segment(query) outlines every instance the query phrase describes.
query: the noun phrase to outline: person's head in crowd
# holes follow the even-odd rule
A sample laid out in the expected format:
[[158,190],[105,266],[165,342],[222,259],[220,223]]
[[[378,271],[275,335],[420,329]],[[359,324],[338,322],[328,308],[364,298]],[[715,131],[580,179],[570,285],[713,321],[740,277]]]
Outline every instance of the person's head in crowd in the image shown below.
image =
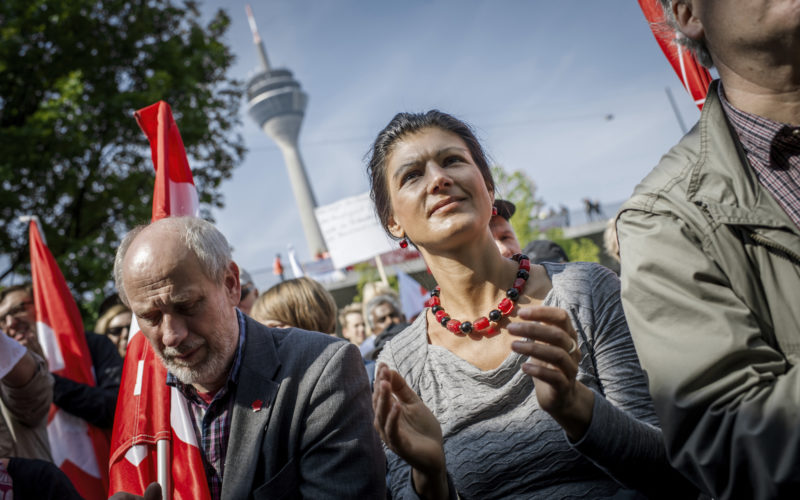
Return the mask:
[[252,307],[259,295],[259,292],[254,283],[252,278],[249,273],[242,268],[239,268],[239,275],[241,286],[241,292],[238,307],[242,312],[250,316],[251,314]]
[[492,235],[498,248],[503,256],[509,258],[516,254],[521,253],[521,247],[513,228],[510,223],[510,219],[515,212],[516,208],[512,202],[505,200],[495,199],[493,205],[498,214],[491,216],[489,225]]
[[379,295],[369,300],[366,305],[367,320],[370,330],[373,335],[377,335],[393,324],[403,323],[405,319],[399,302],[395,295],[383,294],[385,295]]
[[167,369],[182,382],[204,392],[217,391],[226,380],[238,343],[239,329],[236,307],[240,300],[239,268],[233,261],[228,241],[211,223],[195,217],[170,217],[131,230],[120,243],[114,263],[114,276],[121,300],[136,314],[140,328]]
[[[710,68],[714,66],[713,60],[708,48],[704,34],[695,30],[691,30],[691,36],[682,29],[680,24],[676,18],[673,6],[677,4],[686,3],[686,0],[659,0],[663,8],[665,15],[665,19],[671,36],[676,42],[685,46],[695,55],[699,63],[705,67]],[[677,33],[684,32],[684,36],[674,37],[672,30]]]
[[33,289],[31,283],[25,283],[11,286],[0,291],[0,325],[3,331],[26,347],[30,348],[40,355],[43,355],[36,336],[36,311],[33,296]]
[[620,252],[616,226],[616,219],[611,217],[607,222],[603,237],[605,253],[618,262],[620,262]]
[[[390,229],[395,223],[392,214],[392,202],[390,198],[389,181],[385,168],[389,157],[403,138],[417,134],[426,129],[435,130],[445,134],[453,134],[460,139],[479,170],[487,189],[487,195],[493,199],[495,187],[487,158],[480,143],[468,125],[452,116],[437,110],[432,110],[425,113],[400,113],[382,130],[373,143],[367,169],[371,182],[370,196],[374,204],[379,220],[392,238],[400,240],[406,235],[396,234]],[[428,207],[439,209],[443,207]]]
[[122,304],[115,304],[108,308],[100,317],[97,321],[94,331],[99,334],[107,336],[116,346],[120,356],[124,358],[126,352],[132,315],[130,309]]
[[351,303],[340,310],[339,315],[339,321],[341,325],[343,337],[356,345],[360,345],[366,338],[366,324],[363,315],[363,307],[361,303]]
[[528,256],[531,263],[538,264],[544,262],[553,262],[558,263],[569,262],[569,258],[563,248],[559,245],[551,240],[539,239],[530,242],[525,248],[522,253]]
[[257,298],[252,308],[252,318],[267,326],[277,328],[284,328],[293,327],[330,334],[334,334],[336,329],[336,316],[337,308],[333,297],[318,281],[305,277],[280,282],[269,289]]

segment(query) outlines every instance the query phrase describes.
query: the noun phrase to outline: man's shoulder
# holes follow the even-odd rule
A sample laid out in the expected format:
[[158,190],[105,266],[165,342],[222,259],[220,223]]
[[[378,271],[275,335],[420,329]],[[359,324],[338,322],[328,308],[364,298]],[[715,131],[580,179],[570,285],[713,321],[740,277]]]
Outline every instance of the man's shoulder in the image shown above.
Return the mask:
[[307,365],[317,360],[329,358],[341,349],[347,348],[350,344],[342,339],[321,333],[294,328],[282,329],[267,327],[248,317],[247,326],[247,349],[255,348],[259,350],[272,351],[282,365],[296,363]]

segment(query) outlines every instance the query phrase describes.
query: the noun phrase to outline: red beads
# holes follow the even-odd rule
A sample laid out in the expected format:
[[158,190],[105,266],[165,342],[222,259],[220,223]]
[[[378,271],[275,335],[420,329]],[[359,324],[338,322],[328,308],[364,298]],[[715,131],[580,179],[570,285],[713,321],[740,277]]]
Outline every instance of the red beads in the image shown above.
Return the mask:
[[431,296],[424,304],[431,309],[437,321],[451,332],[461,336],[474,334],[479,332],[486,337],[499,333],[501,329],[499,323],[503,316],[507,316],[513,311],[516,301],[524,290],[526,281],[529,277],[530,262],[527,256],[523,254],[517,254],[511,258],[519,263],[519,268],[512,287],[506,290],[506,297],[501,300],[496,309],[491,310],[487,317],[481,317],[472,322],[461,322],[450,317],[441,304],[440,297],[440,289],[439,285],[431,292]]
[[477,332],[484,330],[489,327],[489,319],[485,317],[482,317],[478,319],[473,323],[473,330]]
[[459,334],[462,333],[460,329],[461,323],[461,322],[457,320],[451,319],[451,320],[447,322],[446,328],[453,333]]
[[405,238],[401,240],[400,239],[399,246],[404,249],[408,247],[408,242]]
[[513,310],[514,304],[510,299],[506,297],[498,304],[498,309],[504,314],[502,315],[507,315]]

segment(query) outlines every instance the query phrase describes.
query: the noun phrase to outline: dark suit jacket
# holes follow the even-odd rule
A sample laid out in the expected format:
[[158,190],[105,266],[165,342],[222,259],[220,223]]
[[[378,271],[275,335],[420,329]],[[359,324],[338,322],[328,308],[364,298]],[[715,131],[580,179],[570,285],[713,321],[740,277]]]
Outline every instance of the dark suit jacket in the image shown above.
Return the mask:
[[295,329],[288,330],[268,328],[246,317],[246,338],[232,418],[231,431],[223,474],[222,499],[267,498],[385,498],[385,459],[379,439],[372,425],[373,417],[370,388],[359,351],[354,345],[327,335]]

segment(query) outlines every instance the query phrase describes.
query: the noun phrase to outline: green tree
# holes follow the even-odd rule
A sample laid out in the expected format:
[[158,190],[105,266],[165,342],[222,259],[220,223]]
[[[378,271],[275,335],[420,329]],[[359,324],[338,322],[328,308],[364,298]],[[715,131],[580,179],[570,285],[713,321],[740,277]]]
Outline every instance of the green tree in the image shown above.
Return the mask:
[[492,173],[496,187],[496,196],[501,199],[505,199],[515,204],[516,210],[510,221],[519,241],[523,244],[536,238],[536,232],[531,223],[543,206],[542,200],[536,197],[536,187],[535,182],[523,172],[518,170],[508,173],[500,166],[492,166]]
[[543,201],[536,197],[536,186],[534,181],[521,171],[507,172],[500,166],[494,166],[491,171],[496,183],[498,197],[510,201],[515,204],[516,210],[510,221],[519,241],[524,246],[530,241],[540,238],[548,239],[560,245],[564,250],[571,261],[600,262],[600,249],[590,238],[569,239],[564,237],[562,228],[555,228],[542,232],[533,224],[544,205]]
[[147,140],[134,121],[132,112],[162,99],[170,103],[187,149],[205,218],[211,206],[222,206],[219,184],[242,159],[245,151],[242,138],[236,131],[243,85],[225,76],[235,57],[221,40],[231,21],[222,9],[203,25],[196,2],[163,0],[3,0],[0,4],[0,179],[4,194],[0,199],[0,247],[11,263],[0,271],[0,280],[12,273],[30,274],[26,227],[16,217],[28,214],[39,215],[49,245],[74,293],[83,300],[95,304],[109,291],[113,257],[120,235],[132,226],[150,220],[154,174]]
[[[562,228],[554,228],[545,231],[543,237],[560,245],[564,250],[570,261],[593,262],[600,262],[600,249],[590,238],[568,238],[564,237]],[[537,236],[542,233],[537,233]]]

